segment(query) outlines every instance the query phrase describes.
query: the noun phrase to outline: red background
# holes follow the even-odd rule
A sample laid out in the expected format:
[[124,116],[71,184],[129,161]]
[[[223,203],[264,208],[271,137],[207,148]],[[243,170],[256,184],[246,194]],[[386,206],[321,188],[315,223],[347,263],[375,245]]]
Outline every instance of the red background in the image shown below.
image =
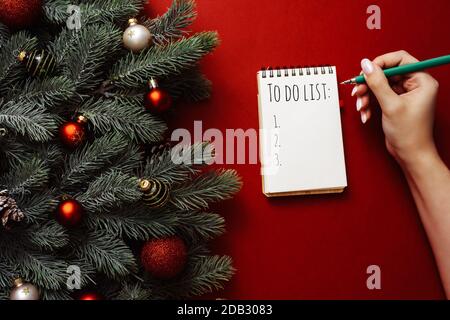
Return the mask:
[[[355,99],[350,97],[351,87],[341,88],[341,98],[345,102],[342,118],[349,186],[343,195],[297,197],[269,200],[261,193],[260,165],[241,165],[227,166],[238,170],[244,181],[242,192],[234,199],[216,208],[227,220],[228,233],[214,243],[215,252],[232,255],[238,272],[226,289],[213,297],[236,299],[441,299],[444,295],[431,250],[401,170],[385,149],[378,111],[368,125],[363,126],[355,109]],[[333,64],[337,66],[339,79],[343,80],[359,72],[359,61],[365,57],[372,58],[384,53],[404,48],[420,60],[450,53],[450,0],[421,1],[289,0],[197,0],[199,16],[193,27],[195,31],[218,30],[222,41],[220,47],[202,62],[203,70],[214,83],[213,97],[205,103],[179,106],[177,119],[171,121],[172,128],[182,127],[193,131],[193,120],[202,120],[204,129],[211,128],[258,128],[256,72],[261,66]],[[450,65],[431,71],[441,85],[436,121],[436,137],[443,158],[450,165],[450,142],[447,138],[450,132]],[[372,4],[380,5],[382,14],[382,30],[366,29],[366,8]],[[382,290],[368,290],[366,286],[366,268],[373,264],[381,266]],[[169,0],[151,0],[154,13],[162,13],[169,4]]]

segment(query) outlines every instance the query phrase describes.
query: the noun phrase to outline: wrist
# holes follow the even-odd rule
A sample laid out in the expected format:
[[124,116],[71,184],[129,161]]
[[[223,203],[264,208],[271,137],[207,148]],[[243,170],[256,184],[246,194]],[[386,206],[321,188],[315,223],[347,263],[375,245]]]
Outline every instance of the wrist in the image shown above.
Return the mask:
[[445,167],[445,165],[440,157],[434,143],[427,148],[408,155],[408,156],[397,159],[399,163],[405,173],[413,177],[418,176],[425,174],[431,170],[441,167]]

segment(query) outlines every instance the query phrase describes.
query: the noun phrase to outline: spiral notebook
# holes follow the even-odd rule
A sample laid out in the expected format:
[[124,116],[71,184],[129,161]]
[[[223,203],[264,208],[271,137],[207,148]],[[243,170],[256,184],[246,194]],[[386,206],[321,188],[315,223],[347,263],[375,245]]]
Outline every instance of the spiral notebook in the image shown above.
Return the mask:
[[260,154],[262,167],[263,187],[263,193],[269,197],[325,193],[338,193],[343,191],[347,185],[345,162],[336,71],[334,66],[320,67],[263,69],[257,73],[258,89],[260,132]]

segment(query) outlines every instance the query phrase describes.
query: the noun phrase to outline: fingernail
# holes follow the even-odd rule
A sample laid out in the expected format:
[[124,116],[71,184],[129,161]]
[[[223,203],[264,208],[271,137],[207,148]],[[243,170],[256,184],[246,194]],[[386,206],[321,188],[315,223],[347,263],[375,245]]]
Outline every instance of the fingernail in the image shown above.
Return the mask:
[[367,60],[366,58],[361,61],[361,65],[362,69],[365,74],[371,74],[374,70],[374,68],[372,63],[368,58]]
[[357,86],[355,86],[352,91],[351,94],[352,97],[355,95],[358,89]]
[[367,114],[365,112],[361,112],[361,120],[364,125],[367,121]]
[[362,98],[358,97],[356,101],[356,105],[357,111],[360,111],[362,107]]

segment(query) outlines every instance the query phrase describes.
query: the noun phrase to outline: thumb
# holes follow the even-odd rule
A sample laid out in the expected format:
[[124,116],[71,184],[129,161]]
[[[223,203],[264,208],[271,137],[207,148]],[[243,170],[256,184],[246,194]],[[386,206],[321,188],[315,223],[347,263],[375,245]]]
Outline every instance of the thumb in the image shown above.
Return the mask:
[[399,98],[397,94],[391,88],[388,81],[381,68],[376,64],[372,62],[368,59],[364,59],[361,61],[361,65],[367,84],[376,97],[382,109],[386,108],[388,106],[393,104],[393,102]]

